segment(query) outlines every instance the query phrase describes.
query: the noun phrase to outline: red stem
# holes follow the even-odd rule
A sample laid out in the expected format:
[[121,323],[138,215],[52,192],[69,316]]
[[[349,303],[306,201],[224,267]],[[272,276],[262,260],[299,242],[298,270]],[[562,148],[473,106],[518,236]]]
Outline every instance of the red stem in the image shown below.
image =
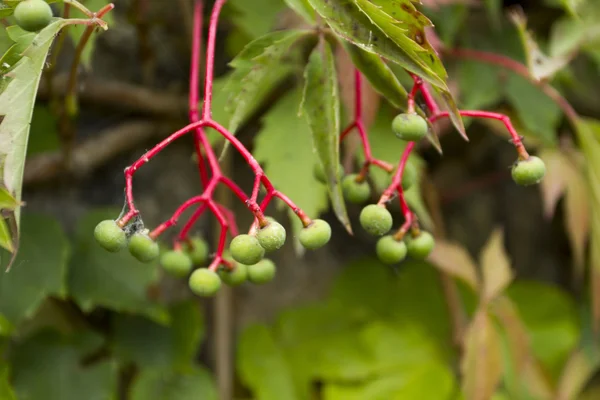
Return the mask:
[[209,121],[211,118],[212,93],[214,69],[215,47],[217,28],[219,16],[222,8],[226,0],[216,0],[212,12],[210,19],[206,57],[206,63],[205,86],[202,118]]

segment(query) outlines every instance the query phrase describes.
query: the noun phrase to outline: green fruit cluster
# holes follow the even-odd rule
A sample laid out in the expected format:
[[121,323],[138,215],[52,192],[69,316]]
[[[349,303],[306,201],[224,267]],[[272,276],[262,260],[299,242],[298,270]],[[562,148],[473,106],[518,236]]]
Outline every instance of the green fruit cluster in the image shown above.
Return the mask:
[[392,235],[387,235],[380,238],[376,245],[376,253],[380,261],[386,264],[396,264],[404,260],[407,255],[415,259],[422,260],[426,259],[433,250],[435,243],[433,236],[429,232],[422,231],[415,237],[409,236],[402,240],[398,240]]
[[53,16],[52,10],[48,3],[42,0],[25,0],[18,3],[14,11],[14,17],[19,27],[26,31],[33,32],[37,32],[44,28],[50,23]]
[[103,220],[95,227],[94,236],[97,242],[106,250],[114,253],[118,252],[126,247],[128,247],[130,253],[138,260],[146,263],[155,260],[159,255],[159,247],[157,243],[147,235],[147,231],[138,231],[128,238],[125,230],[118,225],[116,221],[112,220]]

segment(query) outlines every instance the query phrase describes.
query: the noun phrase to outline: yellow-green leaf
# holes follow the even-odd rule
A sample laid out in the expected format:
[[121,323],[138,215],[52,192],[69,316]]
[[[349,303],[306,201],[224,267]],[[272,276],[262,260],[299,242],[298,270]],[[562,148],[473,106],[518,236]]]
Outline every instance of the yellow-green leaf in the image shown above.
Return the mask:
[[513,278],[513,274],[511,269],[509,260],[504,248],[503,237],[503,231],[500,229],[496,229],[492,233],[482,251],[480,264],[482,269],[483,284],[482,295],[486,301],[490,301],[501,294],[511,282]]
[[466,283],[469,287],[475,291],[479,291],[479,283],[475,265],[471,257],[468,253],[465,248],[457,244],[444,241],[438,240],[432,253],[429,259],[435,266],[447,274],[461,280]]

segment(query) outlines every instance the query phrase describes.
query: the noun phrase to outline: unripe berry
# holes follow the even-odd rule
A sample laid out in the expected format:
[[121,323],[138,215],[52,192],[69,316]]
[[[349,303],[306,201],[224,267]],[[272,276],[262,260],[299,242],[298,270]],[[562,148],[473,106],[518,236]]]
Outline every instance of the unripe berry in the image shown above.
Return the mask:
[[545,175],[546,171],[545,163],[539,157],[531,156],[525,160],[519,160],[512,166],[512,178],[518,185],[527,186],[539,183]]
[[276,269],[275,264],[270,259],[264,259],[256,264],[247,267],[248,269],[248,278],[252,283],[259,284],[263,284],[273,280],[276,273]]
[[172,250],[166,252],[161,255],[160,262],[164,270],[171,275],[178,277],[185,277],[192,269],[193,263],[189,255],[180,250]]
[[120,226],[113,220],[103,220],[95,227],[94,234],[96,241],[106,250],[110,252],[118,252],[127,246],[127,239],[126,234]]
[[425,231],[421,231],[417,237],[410,237],[407,241],[407,245],[408,255],[416,259],[423,260],[429,256],[433,249],[435,244],[435,241],[433,237],[430,233]]
[[205,297],[209,297],[213,296],[217,293],[221,286],[221,280],[216,272],[210,270],[205,268],[201,268],[196,270],[190,275],[189,282],[189,286],[193,293],[199,296]]
[[269,221],[269,223],[258,231],[256,236],[260,244],[266,252],[271,252],[280,249],[284,245],[286,238],[286,230],[282,225],[275,221]]
[[239,263],[235,263],[235,264],[232,270],[225,268],[221,268],[218,273],[221,280],[225,283],[230,286],[237,286],[243,283],[247,280],[248,274],[248,267],[244,264]]
[[393,223],[393,219],[390,212],[383,206],[372,204],[363,208],[359,217],[361,225],[368,233],[374,236],[381,236],[387,233],[392,227]]
[[53,16],[51,7],[43,0],[24,0],[17,4],[14,11],[14,16],[18,26],[24,30],[31,32],[36,32],[46,27],[50,22]]
[[[317,162],[314,166],[313,169],[313,173],[315,178],[320,182],[325,184],[327,181],[323,167],[321,163]],[[341,180],[343,176],[344,172],[344,169],[342,165],[343,164],[339,164],[339,174],[338,178]]]
[[392,129],[398,138],[407,141],[419,141],[425,137],[429,128],[426,120],[416,113],[404,113],[396,116],[392,123]]
[[360,204],[368,201],[371,195],[371,190],[369,185],[364,179],[361,183],[356,181],[358,174],[350,174],[343,178],[342,183],[342,188],[344,196],[350,203]]
[[231,242],[230,247],[230,253],[234,260],[243,264],[250,265],[255,264],[264,257],[265,251],[256,237],[246,234],[237,235]]
[[388,264],[396,264],[404,260],[407,254],[407,246],[402,240],[398,241],[391,235],[387,235],[379,239],[376,246],[376,253],[378,257],[383,263]]
[[156,259],[159,255],[159,245],[146,234],[138,232],[133,235],[130,239],[128,248],[130,253],[137,259],[142,262],[148,263]]
[[299,240],[303,247],[310,250],[314,250],[319,248],[323,246],[328,243],[331,237],[331,227],[325,220],[317,219],[313,220],[311,224],[301,230],[299,234]]
[[199,238],[191,238],[190,243],[185,245],[185,248],[194,265],[201,265],[205,263],[208,258],[209,251],[208,244],[203,239]]

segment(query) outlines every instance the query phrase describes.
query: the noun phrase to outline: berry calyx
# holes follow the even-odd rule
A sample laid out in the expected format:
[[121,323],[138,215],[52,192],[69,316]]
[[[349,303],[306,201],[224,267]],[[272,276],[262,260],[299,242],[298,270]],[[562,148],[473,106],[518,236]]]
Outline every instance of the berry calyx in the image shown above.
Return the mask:
[[234,260],[240,263],[248,265],[252,265],[257,263],[264,257],[265,251],[256,237],[246,234],[237,235],[231,242],[230,247],[230,253]]
[[372,204],[363,208],[360,214],[359,219],[361,226],[370,234],[374,236],[381,236],[389,232],[393,224],[393,219],[391,213],[383,206]]
[[407,245],[408,255],[416,259],[423,260],[429,256],[433,249],[435,244],[435,240],[430,233],[425,231],[421,231],[418,236],[414,237],[410,237],[407,241]]
[[221,286],[221,280],[218,274],[215,272],[205,268],[201,268],[196,270],[190,275],[189,282],[189,286],[193,293],[199,296],[205,297],[209,297],[213,296],[217,293]]
[[299,234],[299,240],[303,247],[310,250],[314,250],[319,248],[323,246],[328,243],[331,237],[331,227],[325,220],[317,219],[313,220],[311,224],[301,230]]
[[126,234],[122,228],[118,226],[117,222],[113,220],[103,220],[95,228],[94,233],[94,237],[101,247],[110,252],[118,252],[127,246],[127,239]]
[[168,273],[176,277],[182,277],[186,276],[192,269],[193,263],[189,255],[180,250],[173,250],[165,252],[161,255],[160,262],[164,270]]
[[396,264],[400,262],[406,258],[407,252],[407,246],[402,240],[398,241],[391,235],[386,235],[378,240],[376,247],[376,253],[380,261],[386,264]]
[[518,185],[527,186],[539,183],[545,175],[546,171],[545,163],[539,157],[533,156],[529,156],[529,158],[525,160],[519,160],[512,166],[512,178]]
[[402,113],[395,117],[392,123],[392,129],[396,136],[401,139],[407,141],[419,141],[425,137],[429,129],[426,119],[415,113]]
[[286,238],[286,230],[281,224],[271,219],[267,225],[259,229],[256,236],[260,244],[266,252],[271,252],[280,249],[284,245]]
[[156,259],[159,255],[159,247],[157,243],[149,237],[146,233],[142,233],[138,232],[133,235],[130,239],[128,248],[130,253],[137,259],[141,262],[147,263],[152,261]]
[[[314,165],[313,169],[313,172],[315,179],[324,184],[325,184],[327,183],[327,179],[322,165],[319,161]],[[342,164],[339,164],[339,179],[342,179],[344,172],[344,168],[343,168]]]
[[273,261],[268,259],[264,259],[256,264],[247,267],[248,271],[248,278],[250,282],[257,284],[262,284],[272,281],[276,273],[276,267]]
[[50,22],[53,16],[51,7],[44,0],[24,0],[17,4],[14,11],[14,17],[19,27],[26,31],[32,32],[36,32],[46,27]]
[[356,204],[360,204],[368,201],[371,195],[371,190],[369,184],[364,180],[360,182],[357,181],[358,174],[350,174],[343,178],[342,183],[342,188],[344,196],[348,201]]
[[218,274],[221,280],[225,283],[230,286],[236,286],[240,285],[246,281],[248,277],[248,267],[244,264],[239,263],[235,263],[233,269],[223,268],[219,270]]
[[191,238],[189,243],[185,245],[185,249],[194,265],[202,265],[207,261],[209,253],[209,248],[207,243],[203,239],[195,237],[197,238]]

